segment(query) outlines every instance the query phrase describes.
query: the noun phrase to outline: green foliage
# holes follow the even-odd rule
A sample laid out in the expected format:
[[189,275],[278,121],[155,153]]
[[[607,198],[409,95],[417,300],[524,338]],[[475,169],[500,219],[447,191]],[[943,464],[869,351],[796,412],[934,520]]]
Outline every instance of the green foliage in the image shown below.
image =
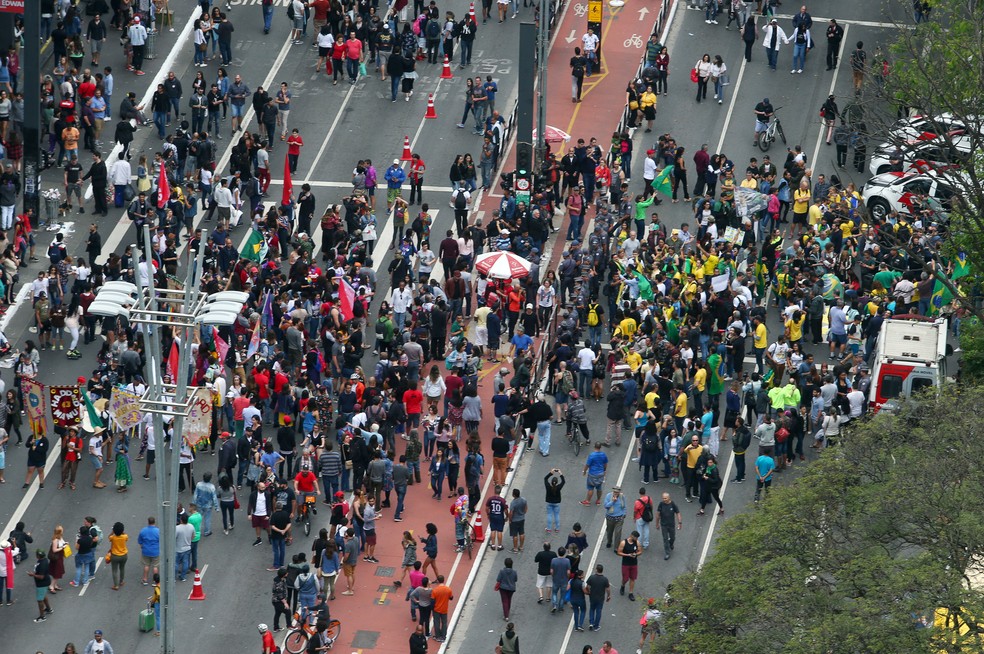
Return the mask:
[[[984,387],[948,386],[941,395],[927,394],[905,403],[897,415],[882,413],[869,422],[847,429],[840,449],[829,450],[794,483],[776,488],[754,511],[731,518],[725,526],[716,551],[701,570],[677,579],[670,590],[670,604],[664,607],[664,635],[657,640],[654,651],[714,654],[872,654],[981,652],[984,641],[968,644],[984,626],[984,594],[970,587],[966,571],[980,567],[984,557],[984,457],[979,409],[984,403]],[[960,637],[952,630],[918,628],[917,621],[941,608],[971,624],[971,635]]]
[[960,332],[960,346],[962,350],[961,357],[960,380],[965,383],[976,384],[984,383],[984,325],[976,318],[962,321]]

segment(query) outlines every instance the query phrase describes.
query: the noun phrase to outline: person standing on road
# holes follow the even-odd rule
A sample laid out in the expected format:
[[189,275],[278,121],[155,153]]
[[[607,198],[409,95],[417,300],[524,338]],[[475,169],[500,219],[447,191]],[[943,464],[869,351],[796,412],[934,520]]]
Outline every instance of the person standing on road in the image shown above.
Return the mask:
[[280,622],[280,615],[284,616],[286,625],[290,627],[291,621],[290,607],[287,598],[287,582],[286,584],[287,570],[285,567],[280,567],[278,570],[273,582],[271,597],[272,605],[275,613],[273,621],[273,630],[275,633],[281,631]]
[[138,533],[138,542],[141,552],[141,563],[143,567],[143,573],[141,581],[142,585],[147,586],[151,571],[155,576],[159,571],[160,547],[160,531],[156,524],[156,518],[152,516],[147,519],[148,524]]
[[[48,600],[47,596],[51,579],[49,572],[49,561],[43,549],[36,549],[36,555],[37,559],[33,569],[28,575],[34,578],[35,586],[35,596],[39,611],[39,616],[33,620],[37,623],[44,622],[47,615],[53,613]],[[12,575],[12,570],[7,572]]]
[[139,15],[135,15],[128,29],[127,34],[132,51],[132,57],[131,64],[127,69],[139,76],[146,74],[142,69],[145,54],[145,46],[148,36],[147,30],[141,23],[141,19]]
[[744,418],[738,417],[735,422],[735,428],[732,437],[732,444],[736,467],[736,476],[733,481],[736,483],[743,483],[745,476],[745,455],[751,441],[751,432],[745,424]]
[[435,641],[441,643],[445,642],[447,636],[449,604],[454,598],[452,589],[445,583],[445,579],[443,575],[439,575],[436,580],[436,583],[431,590],[433,605],[432,611],[434,627],[434,637]]
[[621,539],[622,526],[626,515],[626,504],[624,496],[622,494],[620,486],[615,486],[606,496],[604,500],[606,529],[605,531],[606,539],[606,548],[612,548],[613,542],[618,543]]
[[552,579],[551,606],[551,613],[562,612],[565,604],[565,596],[572,567],[571,560],[567,557],[567,553],[565,547],[559,547],[555,556],[550,562],[550,572]]
[[[108,180],[108,172],[100,152],[92,152],[93,160],[89,169],[82,178],[82,181],[91,180],[94,205],[93,213],[104,216],[108,215],[108,209],[106,199],[106,195]],[[90,263],[96,263],[91,258]]]
[[[844,169],[847,163],[848,150],[851,140],[851,131],[842,117],[839,125],[834,129],[833,136],[836,152],[836,159],[838,168]],[[814,339],[818,336],[815,334]]]
[[642,553],[638,539],[640,534],[637,531],[633,530],[628,537],[620,542],[617,547],[616,552],[622,559],[621,564],[622,582],[620,588],[620,594],[625,596],[625,588],[627,583],[629,587],[628,599],[635,602],[634,590],[635,582],[638,577],[638,556]]
[[866,67],[866,53],[863,47],[863,41],[857,41],[855,50],[851,52],[851,64],[853,85],[854,91],[856,95],[860,93],[864,78]]
[[509,519],[509,529],[513,544],[512,551],[514,553],[522,552],[525,544],[525,519],[528,507],[527,501],[521,495],[520,489],[514,488],[512,491],[512,499],[510,503],[507,515]]
[[661,497],[661,501],[656,507],[656,528],[660,530],[662,536],[664,549],[664,560],[668,560],[671,556],[670,553],[674,548],[676,531],[682,530],[682,515],[677,505],[671,499],[669,493],[664,492]]
[[826,60],[826,71],[834,70],[837,66],[840,48],[844,33],[843,28],[837,23],[835,19],[830,19],[826,32],[827,45]]
[[601,491],[607,471],[607,466],[609,461],[607,455],[602,450],[602,443],[596,441],[593,452],[586,459],[582,473],[586,478],[587,494],[585,500],[581,501],[581,505],[588,506],[591,504],[592,495],[596,493],[596,500],[595,504],[602,504]]
[[416,625],[414,633],[410,637],[409,642],[410,654],[427,654],[428,650],[428,642],[422,626],[419,624]]
[[187,574],[191,566],[192,543],[196,535],[195,527],[189,523],[187,512],[180,515],[180,523],[175,528],[175,536],[176,540],[175,553],[175,573],[178,580],[186,582]]
[[350,596],[354,595],[355,573],[359,558],[359,544],[355,536],[355,529],[350,527],[345,531],[344,538],[342,568],[346,582],[346,590],[342,592],[342,595]]
[[570,60],[572,91],[572,103],[576,103],[581,102],[582,89],[587,65],[587,59],[583,56],[579,47],[575,47],[574,54]]
[[287,155],[289,167],[292,174],[296,173],[301,148],[304,146],[304,142],[299,132],[299,128],[293,128],[290,135],[287,139],[288,151]]
[[654,514],[652,498],[647,495],[645,488],[639,488],[639,496],[633,506],[633,514],[636,527],[643,549],[648,549],[650,542],[650,524],[654,518]]
[[488,527],[490,535],[488,547],[493,550],[502,550],[502,533],[504,528],[507,510],[506,501],[501,495],[502,487],[498,482],[495,487],[495,491],[493,496],[487,499],[485,505],[489,523]]
[[756,460],[756,472],[757,478],[756,489],[754,497],[754,502],[758,503],[762,494],[767,494],[772,484],[772,479],[775,468],[775,461],[772,456],[764,453],[758,456]]
[[502,605],[503,617],[506,621],[510,618],[511,603],[514,592],[515,593],[518,576],[516,572],[513,568],[513,560],[507,557],[504,561],[504,566],[498,573],[495,584],[495,589],[499,592]]
[[744,22],[741,33],[741,37],[745,47],[744,57],[746,62],[751,62],[752,48],[758,37],[758,31],[754,14],[751,14]]
[[271,28],[274,9],[274,0],[262,0],[261,4],[263,21],[263,34],[268,35]]
[[776,19],[772,18],[770,22],[766,27],[764,31],[764,36],[762,44],[766,51],[769,68],[775,71],[777,67],[778,54],[782,44],[787,44],[791,41],[779,25]]
[[229,88],[227,96],[230,104],[232,117],[231,122],[231,136],[235,136],[235,131],[242,131],[242,126],[243,118],[247,108],[246,102],[251,93],[250,89],[242,80],[241,75],[237,74]]
[[563,474],[559,469],[555,468],[548,472],[544,479],[546,498],[547,519],[545,531],[550,533],[553,524],[552,532],[559,533],[560,521],[561,492],[566,482]]
[[585,583],[588,592],[589,606],[589,626],[591,630],[596,632],[600,630],[600,625],[603,609],[605,602],[610,602],[611,598],[611,586],[607,577],[603,573],[605,567],[601,564],[596,564],[595,573],[588,577]]

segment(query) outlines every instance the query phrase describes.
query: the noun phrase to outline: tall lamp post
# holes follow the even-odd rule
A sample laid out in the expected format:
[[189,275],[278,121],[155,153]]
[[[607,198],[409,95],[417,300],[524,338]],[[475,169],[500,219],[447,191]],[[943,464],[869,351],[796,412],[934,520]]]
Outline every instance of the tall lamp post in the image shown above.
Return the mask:
[[[92,314],[105,317],[123,317],[141,328],[150,354],[148,388],[140,399],[141,411],[151,415],[157,456],[155,466],[157,479],[158,521],[161,533],[160,551],[162,654],[175,654],[175,633],[177,602],[175,587],[176,510],[180,472],[179,463],[184,421],[191,413],[196,400],[194,391],[189,392],[191,353],[190,341],[194,330],[204,325],[217,326],[233,324],[249,294],[230,290],[205,296],[200,290],[203,251],[201,247],[188,269],[184,286],[180,289],[155,288],[150,224],[143,225],[145,248],[144,259],[139,265],[136,277],[138,284],[118,281],[105,283],[99,290],[89,309]],[[171,328],[178,347],[178,363],[174,383],[163,383],[164,358],[158,327]],[[177,444],[165,434],[165,420],[173,421],[172,434],[180,436]]]

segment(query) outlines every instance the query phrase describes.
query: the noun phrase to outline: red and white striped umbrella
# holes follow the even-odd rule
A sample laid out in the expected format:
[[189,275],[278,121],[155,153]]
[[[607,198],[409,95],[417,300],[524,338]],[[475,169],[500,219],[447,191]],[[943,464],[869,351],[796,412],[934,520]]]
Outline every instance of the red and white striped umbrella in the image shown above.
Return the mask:
[[530,272],[532,264],[525,259],[511,252],[505,251],[483,253],[476,258],[475,266],[478,271],[493,278],[502,279],[514,279],[526,277]]
[[[547,125],[545,129],[544,138],[545,142],[550,143],[566,142],[571,140],[572,136],[559,128],[553,126]],[[537,137],[537,130],[534,128],[532,136],[535,141]]]

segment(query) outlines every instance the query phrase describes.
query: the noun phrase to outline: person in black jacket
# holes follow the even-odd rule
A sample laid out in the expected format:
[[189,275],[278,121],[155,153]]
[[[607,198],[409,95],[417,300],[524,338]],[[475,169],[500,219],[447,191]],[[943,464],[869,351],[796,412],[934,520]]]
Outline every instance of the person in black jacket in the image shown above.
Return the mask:
[[[100,152],[93,152],[93,161],[89,169],[83,177],[83,181],[87,180],[91,180],[94,200],[94,213],[104,216],[108,215],[108,209],[106,200],[106,196],[108,180],[108,171]],[[89,240],[87,243],[87,253],[89,250],[89,246],[92,242],[93,235],[99,239],[99,251],[97,255],[101,253],[101,237],[95,232],[90,234]],[[90,263],[95,263],[95,257],[89,252]]]
[[425,634],[423,625],[419,624],[415,627],[415,632],[410,636],[409,643],[409,650],[410,654],[427,654],[428,650],[428,640]]

